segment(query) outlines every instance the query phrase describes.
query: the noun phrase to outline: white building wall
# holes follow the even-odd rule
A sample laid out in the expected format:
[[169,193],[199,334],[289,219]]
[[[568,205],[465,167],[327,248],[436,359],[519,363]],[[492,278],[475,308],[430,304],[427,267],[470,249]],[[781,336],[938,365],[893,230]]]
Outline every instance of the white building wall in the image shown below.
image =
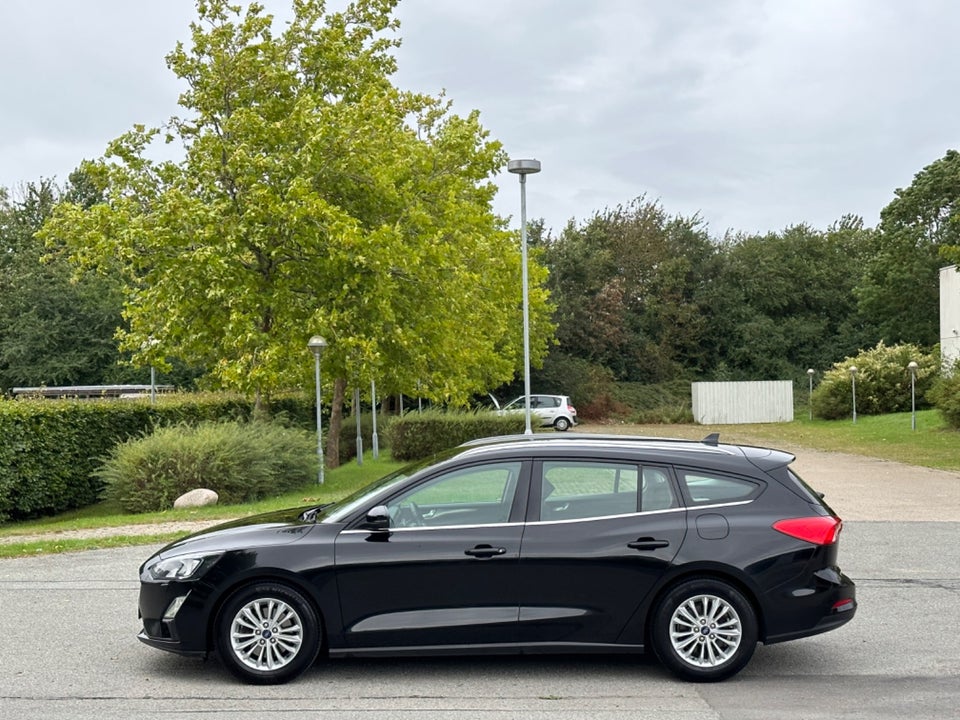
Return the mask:
[[942,360],[946,366],[960,359],[960,272],[957,265],[940,268],[940,339]]
[[731,424],[789,422],[793,420],[793,383],[789,381],[750,381],[746,382],[692,382],[692,408],[695,421],[701,424]]

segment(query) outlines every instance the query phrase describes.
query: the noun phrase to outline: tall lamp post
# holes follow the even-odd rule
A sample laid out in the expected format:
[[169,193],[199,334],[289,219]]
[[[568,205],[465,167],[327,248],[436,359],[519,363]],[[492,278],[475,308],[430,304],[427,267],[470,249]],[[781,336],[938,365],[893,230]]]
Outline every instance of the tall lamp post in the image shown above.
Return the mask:
[[807,372],[809,383],[809,393],[808,397],[809,413],[809,419],[812,420],[812,395],[813,387],[812,389],[813,378],[815,373],[814,369],[810,368]]
[[918,363],[912,360],[907,366],[911,376],[911,424],[912,430],[916,431],[916,416],[915,393],[915,385],[916,375],[918,367]]
[[377,460],[379,456],[379,448],[377,426],[377,401],[375,380],[371,380],[371,388],[372,420],[372,449],[373,459]]
[[327,343],[323,337],[319,336],[312,336],[308,342],[308,347],[314,355],[315,361],[316,416],[317,434],[317,453],[319,461],[318,484],[324,484],[324,459],[322,443],[321,395],[321,386],[320,363],[321,354],[327,346]]
[[531,393],[530,384],[530,359],[528,277],[527,254],[526,207],[526,175],[541,172],[541,162],[534,159],[517,159],[508,162],[508,171],[519,175],[521,195],[521,243],[522,265],[522,300],[523,324],[524,378],[525,412],[525,435],[532,435],[530,397]]
[[848,370],[851,376],[852,388],[852,418],[854,425],[857,419],[856,400],[856,376],[857,370],[856,366],[850,366]]

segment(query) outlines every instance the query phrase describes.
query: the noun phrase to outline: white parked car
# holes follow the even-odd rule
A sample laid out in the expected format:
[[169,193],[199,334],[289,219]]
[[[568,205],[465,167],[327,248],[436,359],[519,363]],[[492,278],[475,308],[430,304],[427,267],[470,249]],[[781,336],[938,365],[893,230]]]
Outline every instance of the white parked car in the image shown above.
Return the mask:
[[[531,417],[538,419],[541,426],[552,426],[559,431],[565,431],[577,424],[577,412],[567,396],[551,395],[530,395]],[[501,408],[494,398],[495,403],[500,414],[525,411],[525,396],[521,396]]]

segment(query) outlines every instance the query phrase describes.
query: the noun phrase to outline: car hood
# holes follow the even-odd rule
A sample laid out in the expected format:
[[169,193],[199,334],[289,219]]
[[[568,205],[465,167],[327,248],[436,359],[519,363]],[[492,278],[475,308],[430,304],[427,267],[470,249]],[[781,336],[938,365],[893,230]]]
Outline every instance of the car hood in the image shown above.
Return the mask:
[[260,547],[293,543],[305,537],[316,525],[312,520],[306,521],[302,519],[303,512],[309,508],[301,507],[266,513],[232,521],[211,527],[189,535],[166,546],[152,557],[177,555],[187,553],[213,551],[226,551],[254,546]]

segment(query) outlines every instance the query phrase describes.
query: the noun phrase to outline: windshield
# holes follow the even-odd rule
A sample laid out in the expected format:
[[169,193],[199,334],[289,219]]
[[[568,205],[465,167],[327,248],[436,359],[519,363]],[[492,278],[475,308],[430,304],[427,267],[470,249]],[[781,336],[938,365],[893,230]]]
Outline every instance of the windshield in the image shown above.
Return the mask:
[[369,499],[386,491],[402,482],[420,470],[454,454],[458,450],[451,450],[446,453],[413,463],[383,477],[361,488],[355,492],[343,498],[321,512],[318,518],[320,522],[327,523],[343,522],[354,511],[368,503]]

